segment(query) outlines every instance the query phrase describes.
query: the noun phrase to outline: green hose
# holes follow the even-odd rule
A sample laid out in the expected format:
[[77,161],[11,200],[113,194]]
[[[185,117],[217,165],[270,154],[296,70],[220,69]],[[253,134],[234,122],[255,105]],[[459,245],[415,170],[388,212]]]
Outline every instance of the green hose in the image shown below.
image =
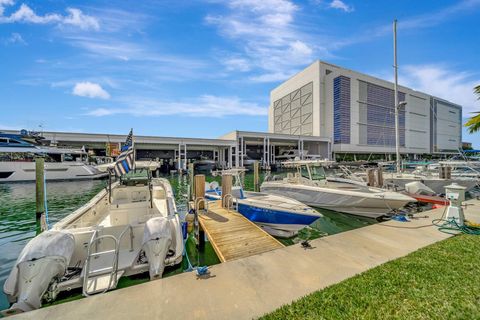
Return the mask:
[[455,219],[448,220],[442,219],[435,219],[431,221],[433,225],[437,226],[439,231],[449,234],[456,235],[460,232],[465,234],[472,235],[480,235],[480,228],[478,227],[463,225],[459,225],[456,221]]

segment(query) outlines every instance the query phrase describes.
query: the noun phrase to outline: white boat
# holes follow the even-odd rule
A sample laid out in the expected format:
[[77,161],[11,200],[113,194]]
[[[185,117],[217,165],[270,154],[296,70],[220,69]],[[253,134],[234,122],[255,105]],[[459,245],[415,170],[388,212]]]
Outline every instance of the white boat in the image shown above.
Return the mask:
[[383,178],[385,186],[392,185],[400,189],[405,189],[405,184],[418,181],[425,185],[431,189],[437,194],[441,194],[445,193],[445,186],[456,183],[466,188],[467,191],[472,189],[478,185],[478,179],[474,178],[457,176],[456,178],[453,174],[451,178],[440,178],[438,174],[434,174],[427,172],[421,172],[417,172],[407,173],[403,172],[397,173],[383,173]]
[[[278,237],[288,238],[296,235],[298,231],[324,216],[314,209],[296,200],[280,195],[275,195],[259,192],[244,191],[238,174],[239,170],[232,169],[223,171],[224,172],[232,173],[235,179],[234,185],[231,192],[236,209],[249,220],[255,223],[271,235]],[[221,191],[218,187],[218,183],[213,182],[208,185],[205,196],[206,199],[217,200],[221,199],[222,195]]]
[[150,279],[161,278],[165,267],[181,263],[184,246],[180,219],[177,213],[173,193],[168,180],[161,178],[129,177],[115,183],[100,192],[86,204],[57,223],[49,230],[32,239],[21,252],[4,285],[4,291],[12,305],[5,313],[23,312],[39,308],[44,300],[51,301],[55,299],[59,292],[80,288],[85,296],[104,292],[115,288],[120,277],[149,272]]
[[47,181],[58,180],[76,180],[97,179],[102,178],[107,176],[107,174],[98,170],[94,166],[87,164],[88,154],[83,150],[67,149],[45,146],[40,144],[41,139],[35,140],[26,135],[8,134],[0,133],[0,183],[5,182],[18,182],[35,181],[35,164],[34,159],[37,155],[45,157],[45,177]]
[[356,181],[345,179],[337,179],[329,181],[326,176],[324,166],[328,166],[331,163],[323,161],[292,161],[284,164],[297,168],[295,173],[288,173],[286,178],[274,176],[264,181],[261,187],[261,191],[271,194],[281,195],[294,199],[311,206],[362,216],[373,218],[381,217],[401,208],[410,202],[416,202],[416,200],[406,195],[378,188],[370,187]]

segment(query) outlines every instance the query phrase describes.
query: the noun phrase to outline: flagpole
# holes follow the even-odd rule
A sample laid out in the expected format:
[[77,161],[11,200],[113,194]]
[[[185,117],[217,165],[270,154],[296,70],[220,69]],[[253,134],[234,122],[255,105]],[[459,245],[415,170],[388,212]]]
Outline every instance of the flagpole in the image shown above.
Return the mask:
[[395,19],[393,23],[394,47],[394,93],[395,127],[396,164],[397,173],[401,173],[401,166],[400,145],[399,122],[399,108],[398,85],[398,76],[397,53],[397,20]]
[[133,169],[135,172],[136,166],[136,152],[135,145],[133,132],[133,128],[131,128],[132,136],[132,140],[133,156]]

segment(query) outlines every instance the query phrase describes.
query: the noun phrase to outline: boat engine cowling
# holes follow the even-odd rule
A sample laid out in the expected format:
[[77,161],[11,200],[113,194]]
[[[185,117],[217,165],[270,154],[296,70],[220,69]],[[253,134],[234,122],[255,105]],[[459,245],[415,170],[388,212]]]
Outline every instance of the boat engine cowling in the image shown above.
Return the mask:
[[75,242],[73,235],[65,232],[51,230],[42,233],[31,240],[22,250],[4,285],[4,291],[7,295],[10,302],[14,302],[10,309],[16,311],[24,312],[40,308],[43,295],[44,295],[53,279],[64,275],[68,266],[74,250]]
[[171,244],[172,242],[172,238],[169,219],[163,217],[150,218],[145,224],[143,242],[143,246],[149,265],[150,280],[161,278],[165,267],[165,260]]

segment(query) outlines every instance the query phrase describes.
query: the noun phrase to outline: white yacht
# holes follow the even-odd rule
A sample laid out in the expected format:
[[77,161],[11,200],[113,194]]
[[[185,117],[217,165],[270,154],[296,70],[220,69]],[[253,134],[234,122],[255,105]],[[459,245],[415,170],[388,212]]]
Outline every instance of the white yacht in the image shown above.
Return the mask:
[[450,168],[450,173],[444,176],[440,175],[440,169],[441,165],[428,165],[428,168],[423,167],[419,167],[415,170],[411,172],[383,172],[383,181],[385,186],[391,185],[401,189],[405,189],[405,184],[418,181],[433,190],[436,194],[441,194],[445,193],[445,186],[455,183],[460,185],[466,188],[466,192],[477,186],[479,182],[478,172],[471,168],[471,171],[464,171],[466,167],[461,168],[460,165],[455,171],[454,168]]
[[274,176],[264,181],[261,187],[262,192],[289,197],[311,206],[362,216],[373,218],[381,217],[401,208],[410,202],[415,202],[416,200],[404,194],[367,186],[357,181],[345,179],[339,179],[327,180],[324,167],[330,163],[323,161],[295,161],[284,164],[297,168],[295,173],[288,173],[286,178],[276,177]]
[[88,156],[84,150],[66,149],[46,146],[41,144],[42,140],[40,136],[27,134],[22,130],[22,134],[12,134],[0,133],[0,182],[16,182],[35,181],[35,163],[34,159],[37,155],[45,157],[45,172],[46,180],[67,180],[96,179],[106,177],[107,173],[97,170],[94,166],[87,164]]
[[138,172],[132,176],[126,176],[100,192],[86,204],[57,223],[49,230],[42,233],[30,241],[21,252],[4,285],[4,291],[13,306],[2,314],[28,311],[41,307],[42,301],[54,301],[59,293],[81,287],[84,296],[101,293],[115,288],[120,277],[149,272],[150,280],[162,277],[164,267],[180,264],[184,247],[180,218],[177,211],[171,186],[167,179],[138,177]]

